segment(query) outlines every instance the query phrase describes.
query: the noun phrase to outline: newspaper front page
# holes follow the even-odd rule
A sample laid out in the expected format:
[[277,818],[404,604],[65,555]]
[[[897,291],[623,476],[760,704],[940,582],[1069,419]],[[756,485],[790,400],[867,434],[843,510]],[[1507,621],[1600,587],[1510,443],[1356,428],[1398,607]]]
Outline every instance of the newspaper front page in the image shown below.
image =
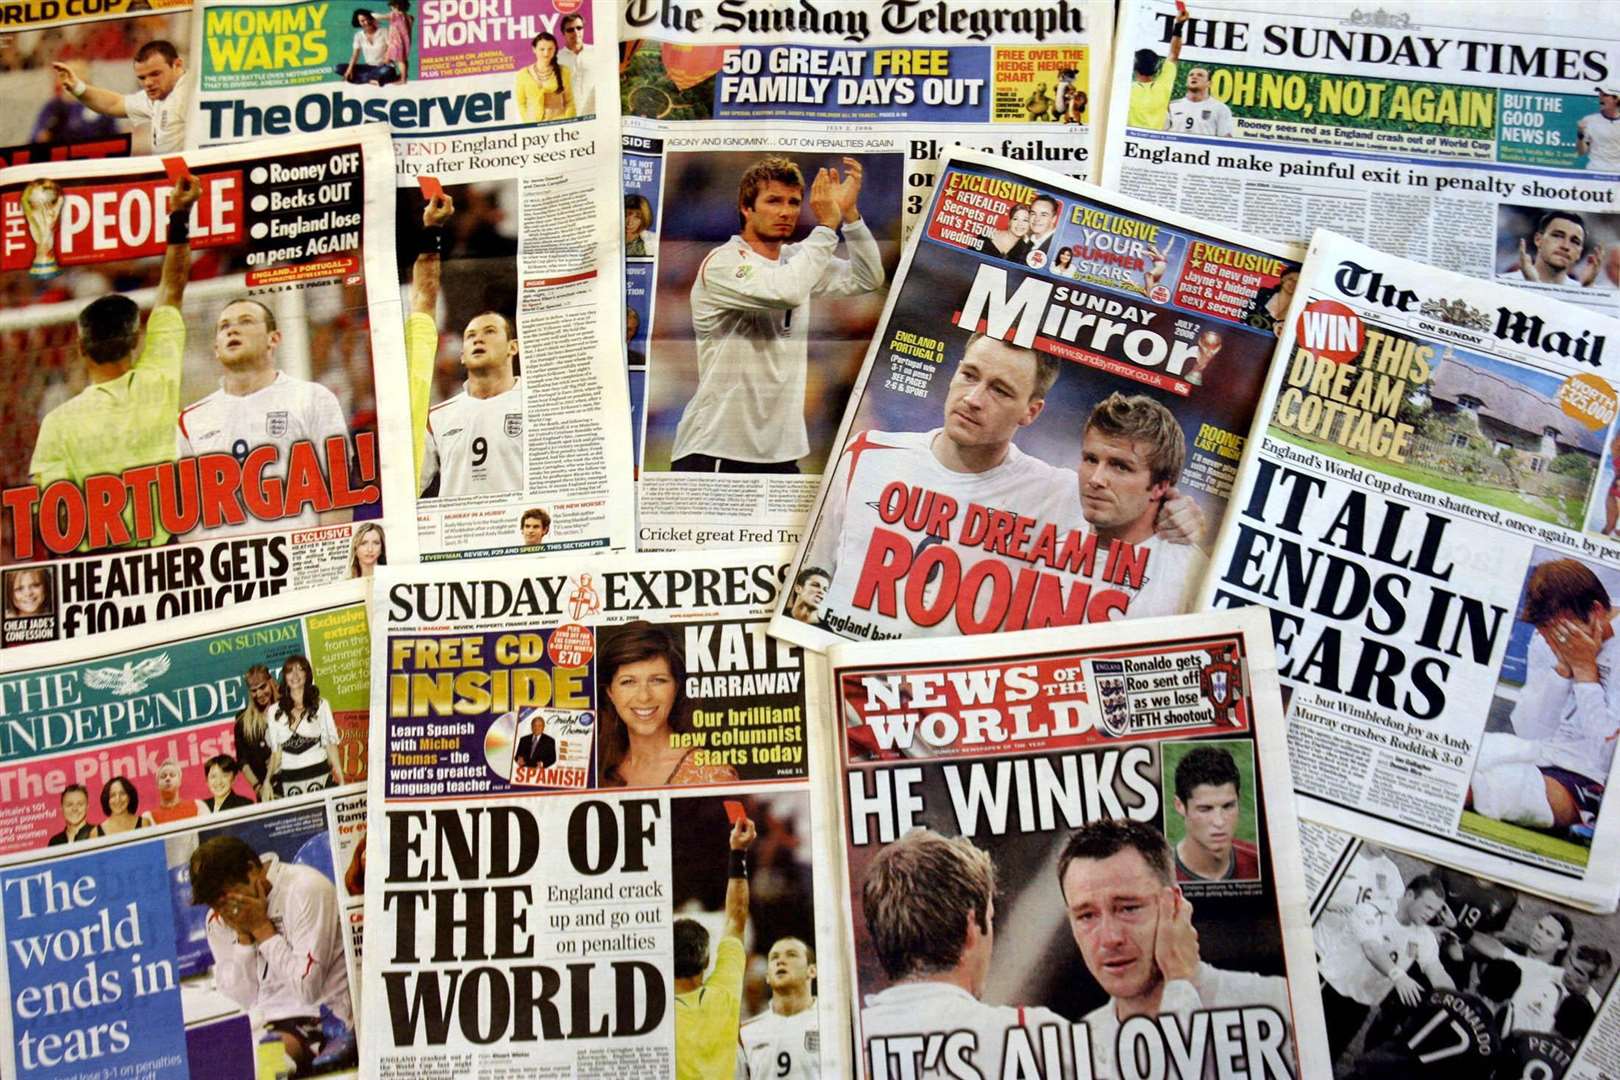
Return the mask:
[[[904,237],[921,220],[944,148],[964,144],[1090,179],[1094,175],[1113,24],[1112,4],[1095,0],[968,0],[947,5],[901,0],[819,0],[790,3],[628,1],[619,7],[624,141],[625,339],[636,426],[640,548],[663,549],[798,541],[821,474],[834,463],[836,426],[884,305]],[[1018,209],[1003,227],[1007,246],[1041,228],[1049,207],[1038,204]]]
[[[1188,220],[1035,168],[1014,168],[966,150],[946,155],[924,228],[917,231],[839,430],[837,466],[827,475],[772,632],[819,651],[835,641],[985,633],[1188,611],[1208,565],[1204,550],[1220,521],[1276,343],[1272,326],[1286,307],[1297,268],[1292,249],[1194,225]],[[1030,204],[1042,206],[1049,229],[1018,238],[1008,230],[1010,215]]]
[[399,4],[206,1],[197,4],[193,35],[198,82],[190,136],[201,144],[255,140],[282,131],[328,131],[386,122],[397,154],[397,284],[405,309],[405,348],[391,355],[409,375],[418,481],[417,521],[423,560],[631,546],[633,505],[626,381],[616,352],[621,290],[617,203],[601,196],[615,188],[618,172],[618,102],[614,93],[615,5],[607,0],[429,0]]
[[355,1018],[359,981],[371,644],[364,583],[331,586],[321,597],[274,597],[233,609],[59,645],[48,660],[37,650],[7,655],[8,671],[0,680],[0,886],[0,1074],[17,1078],[287,1076],[294,1070],[351,1076],[358,1064]]
[[861,1073],[868,1078],[1044,1076],[1051,1079],[1323,1077],[1327,1064],[1271,637],[1263,611],[1248,611],[999,636],[993,641],[841,643],[829,651],[833,707],[842,719],[836,804],[845,892],[835,901],[848,920]]
[[1614,314],[1620,307],[1620,32],[1611,3],[1565,2],[1537,7],[1512,0],[1398,0],[1372,5],[1336,0],[1192,2],[1184,24],[1171,0],[1123,0],[1111,96],[1103,185],[1170,207],[1232,223],[1259,235],[1300,243],[1321,226],[1400,256],[1480,278],[1516,284]]
[[120,157],[183,149],[190,80],[186,78],[191,0],[14,0],[0,4],[0,98],[10,106],[0,116],[0,166],[95,157]]
[[[1595,915],[1325,827],[1304,823],[1301,835],[1334,1076],[1345,1080],[1375,1076],[1407,1076],[1432,1067],[1445,1076],[1507,1076],[1537,1080],[1594,1080],[1613,1075],[1620,1044],[1620,1004],[1615,993],[1616,957],[1620,955],[1620,917]],[[1392,947],[1398,956],[1389,975],[1377,973],[1367,954]]]
[[1611,625],[1613,593],[1620,592],[1619,491],[1615,486],[1616,343],[1620,324],[1585,308],[1411,263],[1324,231],[1317,234],[1279,344],[1278,360],[1233,500],[1202,601],[1210,607],[1262,604],[1272,609],[1302,816],[1592,909],[1613,911],[1620,888],[1620,817],[1602,805],[1620,725],[1620,683],[1611,672],[1620,644]]
[[4,567],[3,643],[7,647],[67,640],[368,576],[375,564],[416,555],[409,472],[382,463],[408,463],[409,430],[404,375],[391,361],[403,352],[393,271],[392,154],[384,133],[374,130],[262,140],[251,145],[142,158],[46,162],[0,170],[0,325],[4,423],[0,425],[0,566]]
[[748,1077],[846,1076],[847,1004],[834,915],[814,903],[812,866],[828,866],[827,838],[811,818],[811,767],[825,736],[806,714],[806,684],[818,677],[813,658],[764,632],[790,550],[756,547],[719,553],[509,561],[487,564],[477,576],[432,566],[391,571],[378,581],[373,690],[388,737],[373,744],[368,918],[373,936],[365,1001],[367,1077]]

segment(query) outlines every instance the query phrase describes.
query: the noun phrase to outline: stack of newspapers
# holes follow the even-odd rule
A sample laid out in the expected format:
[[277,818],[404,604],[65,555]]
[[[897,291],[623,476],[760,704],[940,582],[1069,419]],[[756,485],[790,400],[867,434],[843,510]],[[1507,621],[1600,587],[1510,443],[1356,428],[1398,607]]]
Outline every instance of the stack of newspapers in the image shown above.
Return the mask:
[[1600,1080],[1620,1074],[1620,809],[1604,807],[1620,723],[1620,6],[1589,0],[1531,9],[1513,0],[331,0],[0,0],[0,214],[0,1077],[22,1080],[766,1080],[1389,1080]]

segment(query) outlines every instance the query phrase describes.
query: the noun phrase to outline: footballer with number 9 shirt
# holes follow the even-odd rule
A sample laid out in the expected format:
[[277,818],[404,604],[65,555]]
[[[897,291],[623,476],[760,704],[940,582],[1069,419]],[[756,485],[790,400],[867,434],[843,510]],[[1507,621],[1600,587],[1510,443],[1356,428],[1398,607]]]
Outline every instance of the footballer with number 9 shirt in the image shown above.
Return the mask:
[[[292,445],[309,441],[323,462],[327,438],[349,439],[348,423],[334,392],[319,383],[290,376],[276,364],[276,350],[282,339],[273,311],[261,301],[244,296],[227,302],[218,315],[213,350],[222,370],[219,389],[184,409],[178,418],[177,457],[183,458],[210,453],[229,453],[240,463],[261,446],[275,446],[276,460],[262,475],[286,481]],[[262,531],[277,526],[250,518],[242,522],[195,528],[184,537],[188,543]],[[317,511],[306,505],[295,516],[290,513],[282,525],[340,524],[353,519],[351,510]]]
[[816,1080],[819,1076],[819,1022],[813,983],[817,974],[813,948],[797,937],[782,937],[768,950],[766,980],[772,992],[768,1009],[741,1024],[736,1080],[787,1080]]
[[523,380],[516,370],[519,347],[515,327],[507,315],[485,310],[469,320],[463,331],[462,363],[467,375],[462,392],[429,409],[427,405],[438,347],[438,329],[434,319],[440,293],[442,262],[448,239],[445,226],[454,212],[454,201],[441,191],[430,197],[424,210],[421,245],[412,272],[409,315],[406,324],[406,349],[414,432],[417,439],[419,491],[423,497],[448,497],[524,490],[525,462],[523,435]]

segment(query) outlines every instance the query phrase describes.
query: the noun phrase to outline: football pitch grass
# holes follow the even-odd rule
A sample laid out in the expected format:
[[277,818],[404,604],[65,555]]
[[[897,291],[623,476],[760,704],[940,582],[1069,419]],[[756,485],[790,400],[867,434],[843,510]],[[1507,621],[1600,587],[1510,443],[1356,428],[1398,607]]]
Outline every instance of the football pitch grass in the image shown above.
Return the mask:
[[1540,831],[1521,827],[1485,817],[1471,810],[1464,810],[1459,825],[1462,832],[1483,837],[1546,857],[1585,868],[1590,854],[1589,849],[1573,842],[1552,836]]

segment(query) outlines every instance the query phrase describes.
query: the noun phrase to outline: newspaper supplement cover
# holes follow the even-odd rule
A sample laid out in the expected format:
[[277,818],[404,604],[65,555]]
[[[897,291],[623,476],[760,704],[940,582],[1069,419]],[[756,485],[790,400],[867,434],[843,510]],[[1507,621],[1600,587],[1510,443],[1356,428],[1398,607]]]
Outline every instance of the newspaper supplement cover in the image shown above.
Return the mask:
[[1192,0],[1123,0],[1103,167],[1103,185],[1170,207],[1226,221],[1259,235],[1301,244],[1321,226],[1390,253],[1483,279],[1514,284],[1620,314],[1620,25],[1608,0],[1531,6],[1514,0],[1397,0],[1370,5],[1341,0]]
[[22,1080],[100,1076],[183,1078],[352,1074],[357,1066],[355,1011],[361,929],[370,661],[365,584],[334,585],[315,604],[289,596],[166,623],[163,634],[133,629],[57,646],[52,661],[16,669],[14,652],[0,681],[0,799],[8,807],[0,836],[0,1074]]
[[840,643],[829,650],[833,707],[842,718],[837,792],[845,892],[833,900],[848,918],[859,1061],[870,1080],[939,1075],[981,1080],[1018,1075],[1085,1080],[1322,1077],[1328,1068],[1271,641],[1264,611],[1252,610],[1005,635],[987,641]]
[[[1506,1076],[1544,1080],[1597,1080],[1612,1075],[1615,961],[1620,954],[1620,916],[1597,916],[1322,826],[1301,823],[1301,839],[1334,1076],[1341,1079],[1435,1074],[1444,1077]],[[1368,956],[1388,951],[1390,972],[1380,973]]]
[[1259,603],[1272,609],[1301,816],[1585,907],[1614,911],[1620,876],[1612,851],[1620,821],[1602,806],[1620,721],[1620,684],[1611,673],[1620,644],[1611,626],[1611,591],[1620,593],[1620,488],[1615,487],[1617,322],[1588,309],[1409,262],[1319,230],[1280,338],[1277,363],[1200,603],[1215,608]]
[[478,576],[431,565],[390,571],[378,581],[372,686],[388,735],[372,744],[368,974],[365,1077],[454,1074],[488,1080],[512,1075],[791,1078],[848,1076],[848,1003],[836,906],[815,904],[812,868],[831,866],[830,834],[813,824],[810,761],[831,752],[826,733],[806,716],[806,685],[820,678],[819,659],[764,633],[791,549],[776,547],[718,552],[489,562]]
[[0,5],[0,24],[6,31],[0,42],[0,98],[11,106],[0,118],[0,165],[179,151],[185,147],[185,121],[191,81],[187,66],[191,0],[15,0]]
[[367,576],[382,561],[414,557],[404,379],[395,359],[404,353],[392,264],[392,153],[381,129],[152,157],[54,162],[0,169],[0,326],[6,422],[0,428],[0,547],[4,600],[0,632],[7,647],[78,638]]
[[[962,143],[1091,179],[1096,166],[1114,5],[1096,0],[969,0],[946,5],[902,0],[804,0],[773,2],[629,0],[620,4],[626,350],[636,433],[639,548],[664,549],[798,541],[822,473],[836,463],[835,430],[884,304],[903,239],[922,217],[944,147]],[[1006,227],[1024,237],[1033,228],[1027,210]]]
[[[1063,177],[965,151],[949,152],[924,228],[917,231],[841,426],[837,464],[825,481],[772,632],[819,651],[835,641],[986,633],[1187,612],[1200,583],[1275,348],[1274,323],[1286,308],[1299,273],[1292,249],[1192,227],[1186,220]],[[1024,235],[1011,226],[1025,213],[1041,227]]]
[[397,155],[397,265],[393,268],[404,309],[404,365],[408,371],[420,546],[423,560],[574,550],[628,549],[634,541],[628,393],[618,349],[622,289],[617,200],[619,119],[615,82],[616,5],[605,0],[437,0],[315,3],[208,0],[195,5],[193,65],[200,75],[192,113],[193,139],[205,145],[256,140],[281,131],[339,131],[374,122],[387,123]]

